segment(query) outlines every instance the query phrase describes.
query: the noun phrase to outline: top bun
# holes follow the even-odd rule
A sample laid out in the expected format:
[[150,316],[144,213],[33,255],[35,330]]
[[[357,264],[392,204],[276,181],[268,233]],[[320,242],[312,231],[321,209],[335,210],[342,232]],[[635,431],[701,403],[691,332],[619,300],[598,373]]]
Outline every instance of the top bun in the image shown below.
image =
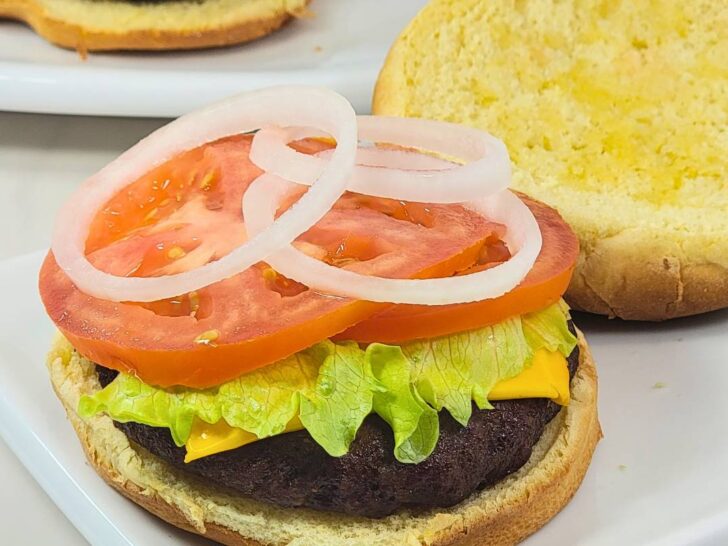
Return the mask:
[[728,181],[725,156],[728,144],[728,12],[721,3],[708,0],[628,2],[528,0],[523,2],[464,0],[432,0],[408,26],[394,44],[378,80],[373,106],[374,113],[450,120],[484,128],[506,141],[514,164],[514,187],[556,207],[580,236],[582,251],[567,299],[575,308],[629,319],[658,320],[704,312],[728,306]]

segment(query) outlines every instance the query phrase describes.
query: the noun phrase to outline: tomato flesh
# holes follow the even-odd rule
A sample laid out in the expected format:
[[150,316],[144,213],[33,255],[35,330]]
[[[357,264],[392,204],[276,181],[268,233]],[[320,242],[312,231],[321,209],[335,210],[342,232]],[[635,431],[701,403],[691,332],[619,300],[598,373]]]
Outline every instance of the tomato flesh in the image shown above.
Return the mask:
[[[543,239],[543,246],[535,265],[518,287],[498,298],[469,303],[440,306],[402,305],[393,306],[354,326],[336,337],[340,339],[355,340],[361,342],[401,343],[409,340],[436,337],[495,324],[508,318],[544,308],[558,301],[568,286],[579,251],[579,243],[575,234],[555,210],[524,195],[518,195],[532,211],[539,224]],[[483,246],[480,264],[474,266],[464,273],[473,272],[489,267],[509,258],[508,250],[499,242]]]
[[[111,302],[89,296],[78,290],[49,253],[40,271],[40,292],[49,316],[80,353],[101,365],[134,374],[149,384],[164,386],[180,385],[199,388],[213,386],[280,359],[342,331],[389,306],[316,293],[261,264],[192,293],[149,304]],[[87,256],[99,268],[118,275],[153,276],[185,271],[221,257],[246,240],[240,202],[245,189],[261,173],[248,159],[251,137],[238,135],[186,152],[146,174],[108,202],[98,213],[86,245]],[[312,256],[359,273],[396,278],[418,278],[447,276],[475,264],[486,241],[502,228],[457,205],[423,206],[346,194],[322,220],[299,238],[295,245]],[[298,147],[311,153],[327,145],[313,142]]]

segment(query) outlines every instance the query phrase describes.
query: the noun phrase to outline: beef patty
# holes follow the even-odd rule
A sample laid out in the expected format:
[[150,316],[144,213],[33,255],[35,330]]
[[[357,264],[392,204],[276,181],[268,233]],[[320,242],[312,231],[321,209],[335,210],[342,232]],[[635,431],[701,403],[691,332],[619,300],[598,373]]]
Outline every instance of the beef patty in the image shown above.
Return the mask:
[[[525,399],[493,402],[494,410],[480,410],[473,405],[473,415],[465,428],[444,411],[439,412],[440,436],[433,454],[420,464],[402,464],[393,457],[393,434],[388,425],[376,415],[367,416],[347,454],[339,458],[329,456],[304,430],[283,434],[184,464],[185,449],[175,445],[168,430],[134,423],[115,423],[131,440],[172,465],[199,477],[230,492],[287,507],[303,507],[377,518],[388,515],[402,507],[447,507],[459,503],[475,491],[496,483],[525,464],[548,422],[558,413],[560,407],[547,399]],[[100,381],[105,387],[118,372],[97,366]],[[567,359],[572,379],[578,365],[579,352],[578,346]]]

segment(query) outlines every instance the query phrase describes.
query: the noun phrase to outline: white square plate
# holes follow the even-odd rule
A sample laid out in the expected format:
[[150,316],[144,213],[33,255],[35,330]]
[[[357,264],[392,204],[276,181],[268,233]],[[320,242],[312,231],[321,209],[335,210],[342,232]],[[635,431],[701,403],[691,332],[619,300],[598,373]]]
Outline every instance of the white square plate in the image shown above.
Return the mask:
[[294,21],[271,35],[251,43],[227,48],[180,52],[139,52],[91,53],[85,61],[76,53],[49,44],[26,26],[12,21],[0,20],[0,110],[66,114],[173,117],[237,92],[279,84],[309,84],[329,87],[346,96],[361,114],[369,111],[374,82],[390,45],[401,30],[426,2],[422,0],[313,0],[309,6],[313,16]]
[[[728,544],[728,325],[728,313],[722,312],[660,324],[637,324],[579,315],[574,318],[588,337],[600,374],[600,413],[604,434],[584,483],[573,500],[553,521],[526,542],[531,545],[698,544]],[[105,484],[87,464],[76,437],[50,387],[43,361],[53,332],[37,295],[37,273],[44,253],[36,253],[0,263],[0,284],[3,288],[3,310],[0,327],[0,433],[29,470],[91,544],[108,546],[151,544],[163,546],[186,542],[200,545],[206,542],[175,530],[128,502]]]

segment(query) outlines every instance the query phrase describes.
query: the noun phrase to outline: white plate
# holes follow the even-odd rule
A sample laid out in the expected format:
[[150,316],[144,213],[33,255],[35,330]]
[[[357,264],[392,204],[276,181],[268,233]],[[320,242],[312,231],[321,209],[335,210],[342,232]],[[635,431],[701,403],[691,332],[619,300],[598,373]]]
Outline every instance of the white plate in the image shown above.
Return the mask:
[[310,7],[316,16],[292,22],[274,34],[249,44],[228,48],[201,51],[149,53],[92,53],[84,62],[76,52],[61,49],[49,44],[23,24],[0,20],[0,110],[72,114],[165,117],[177,116],[222,97],[244,90],[279,84],[314,84],[329,87],[347,96],[360,113],[368,112],[374,83],[389,46],[402,28],[416,13],[426,0],[313,0]]
[[[578,315],[577,322],[587,334],[600,370],[600,414],[605,434],[581,489],[567,508],[527,542],[532,545],[595,544],[728,544],[728,435],[726,431],[728,417],[728,312],[656,325],[640,325]],[[104,546],[153,544],[161,546],[176,544],[181,538],[201,544],[205,541],[187,536],[156,520],[109,488],[85,462],[82,450],[49,385],[43,358],[53,331],[37,295],[36,276],[42,257],[41,252],[0,263],[0,284],[3,288],[3,311],[0,326],[0,433],[52,498],[91,543]]]

